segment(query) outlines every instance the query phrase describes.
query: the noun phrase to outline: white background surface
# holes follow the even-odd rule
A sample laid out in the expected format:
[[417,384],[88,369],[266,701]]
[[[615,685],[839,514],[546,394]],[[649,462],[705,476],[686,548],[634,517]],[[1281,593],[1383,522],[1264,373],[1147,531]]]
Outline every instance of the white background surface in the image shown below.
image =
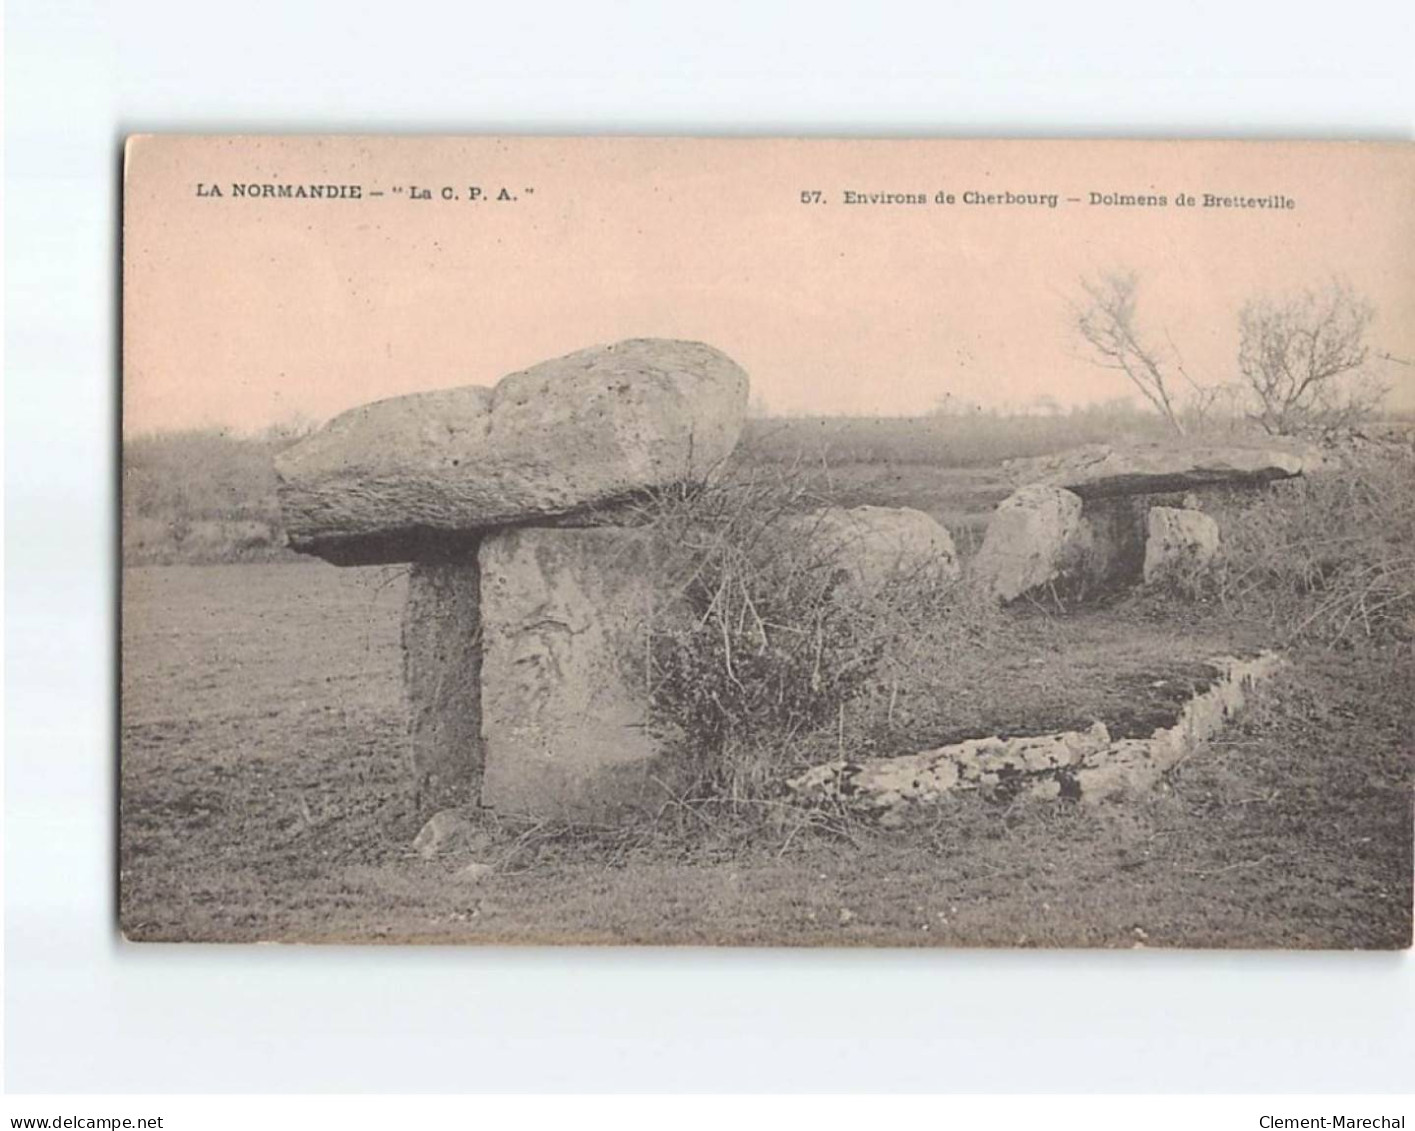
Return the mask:
[[6,436],[5,1069],[11,1092],[558,1089],[1369,1090],[1415,1089],[1415,966],[1406,955],[902,953],[139,947],[122,944],[114,929],[117,193],[121,136],[145,130],[1344,137],[1409,139],[1415,122],[1415,6],[1400,2],[1248,6],[1230,3],[692,4],[153,3],[15,0],[6,7]]

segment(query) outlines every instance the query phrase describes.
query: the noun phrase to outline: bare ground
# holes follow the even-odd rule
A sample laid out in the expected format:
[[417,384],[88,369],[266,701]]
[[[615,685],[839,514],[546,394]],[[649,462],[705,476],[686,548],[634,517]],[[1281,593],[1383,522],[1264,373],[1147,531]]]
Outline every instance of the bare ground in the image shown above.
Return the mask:
[[[666,807],[662,825],[624,833],[550,827],[497,827],[481,859],[498,865],[495,875],[474,883],[457,875],[467,858],[423,861],[407,848],[420,824],[407,796],[397,633],[403,588],[400,571],[293,564],[132,568],[125,573],[120,924],[130,940],[702,943],[807,945],[1401,947],[1410,945],[1412,809],[1411,659],[1408,653],[1304,651],[1253,713],[1175,771],[1162,789],[1097,808],[1058,802],[1004,805],[962,796],[910,828],[885,833],[856,823],[809,824],[787,809],[774,819],[707,819]],[[1254,631],[1196,616],[1188,627],[1143,599],[1074,617],[1028,610],[927,721],[936,732],[1042,728],[1099,717],[1149,726],[1214,652],[1260,642]]]

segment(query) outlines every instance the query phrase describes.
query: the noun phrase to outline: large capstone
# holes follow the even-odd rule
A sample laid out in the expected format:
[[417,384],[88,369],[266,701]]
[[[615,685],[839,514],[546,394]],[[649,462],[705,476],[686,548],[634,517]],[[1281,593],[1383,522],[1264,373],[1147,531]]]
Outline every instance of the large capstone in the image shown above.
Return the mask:
[[600,820],[666,796],[653,779],[660,746],[649,726],[648,635],[659,597],[650,532],[611,528],[555,529],[518,528],[490,535],[481,544],[482,684],[482,734],[486,760],[481,803],[507,816]]
[[703,343],[643,338],[587,349],[506,376],[493,388],[470,386],[393,398],[346,412],[276,458],[280,500],[291,547],[342,564],[427,560],[470,550],[483,529],[585,513],[643,491],[704,478],[729,456],[742,430],[748,394],[747,374],[723,353]]
[[402,624],[403,678],[407,705],[415,804],[421,812],[475,802],[482,772],[481,713],[480,577],[475,553],[460,560],[415,563],[411,568]]
[[1216,556],[1219,546],[1219,527],[1213,518],[1199,510],[1164,507],[1152,507],[1148,515],[1148,532],[1143,567],[1143,576],[1146,583],[1191,577],[1208,566]]
[[1082,499],[1068,491],[1050,486],[1026,486],[1000,503],[990,520],[984,540],[971,565],[973,581],[998,602],[1009,602],[1036,588],[1057,580],[1069,566],[1078,561],[1083,548],[1078,540],[1082,532]]
[[1085,499],[1141,494],[1163,494],[1221,485],[1255,485],[1300,475],[1314,459],[1312,451],[1299,445],[1273,441],[1262,446],[1157,444],[1127,446],[1091,445],[1047,457],[1010,461],[1005,465],[1014,482],[1061,487]]

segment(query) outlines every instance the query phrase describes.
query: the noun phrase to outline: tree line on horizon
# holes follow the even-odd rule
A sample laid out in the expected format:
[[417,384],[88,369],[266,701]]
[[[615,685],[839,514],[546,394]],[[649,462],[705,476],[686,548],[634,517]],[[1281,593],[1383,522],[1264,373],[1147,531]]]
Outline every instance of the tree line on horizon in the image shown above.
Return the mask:
[[1163,346],[1140,319],[1140,279],[1135,271],[1121,268],[1079,282],[1080,296],[1069,304],[1074,328],[1089,350],[1089,359],[1100,367],[1119,371],[1173,433],[1183,437],[1217,420],[1241,421],[1269,436],[1318,438],[1365,424],[1380,413],[1391,387],[1384,376],[1393,367],[1413,364],[1371,343],[1376,307],[1341,277],[1279,295],[1253,295],[1237,312],[1238,345],[1233,377],[1225,380],[1197,379],[1186,367],[1182,352],[1166,329]]

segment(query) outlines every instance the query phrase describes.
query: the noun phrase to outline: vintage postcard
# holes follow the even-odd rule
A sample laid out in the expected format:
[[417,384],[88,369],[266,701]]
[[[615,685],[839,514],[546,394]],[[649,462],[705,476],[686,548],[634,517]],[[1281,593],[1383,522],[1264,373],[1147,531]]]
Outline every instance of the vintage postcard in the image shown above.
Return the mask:
[[743,139],[135,136],[124,159],[120,929],[130,941],[1081,947],[1402,948],[1411,944],[1415,678],[1415,149],[1406,144]]

